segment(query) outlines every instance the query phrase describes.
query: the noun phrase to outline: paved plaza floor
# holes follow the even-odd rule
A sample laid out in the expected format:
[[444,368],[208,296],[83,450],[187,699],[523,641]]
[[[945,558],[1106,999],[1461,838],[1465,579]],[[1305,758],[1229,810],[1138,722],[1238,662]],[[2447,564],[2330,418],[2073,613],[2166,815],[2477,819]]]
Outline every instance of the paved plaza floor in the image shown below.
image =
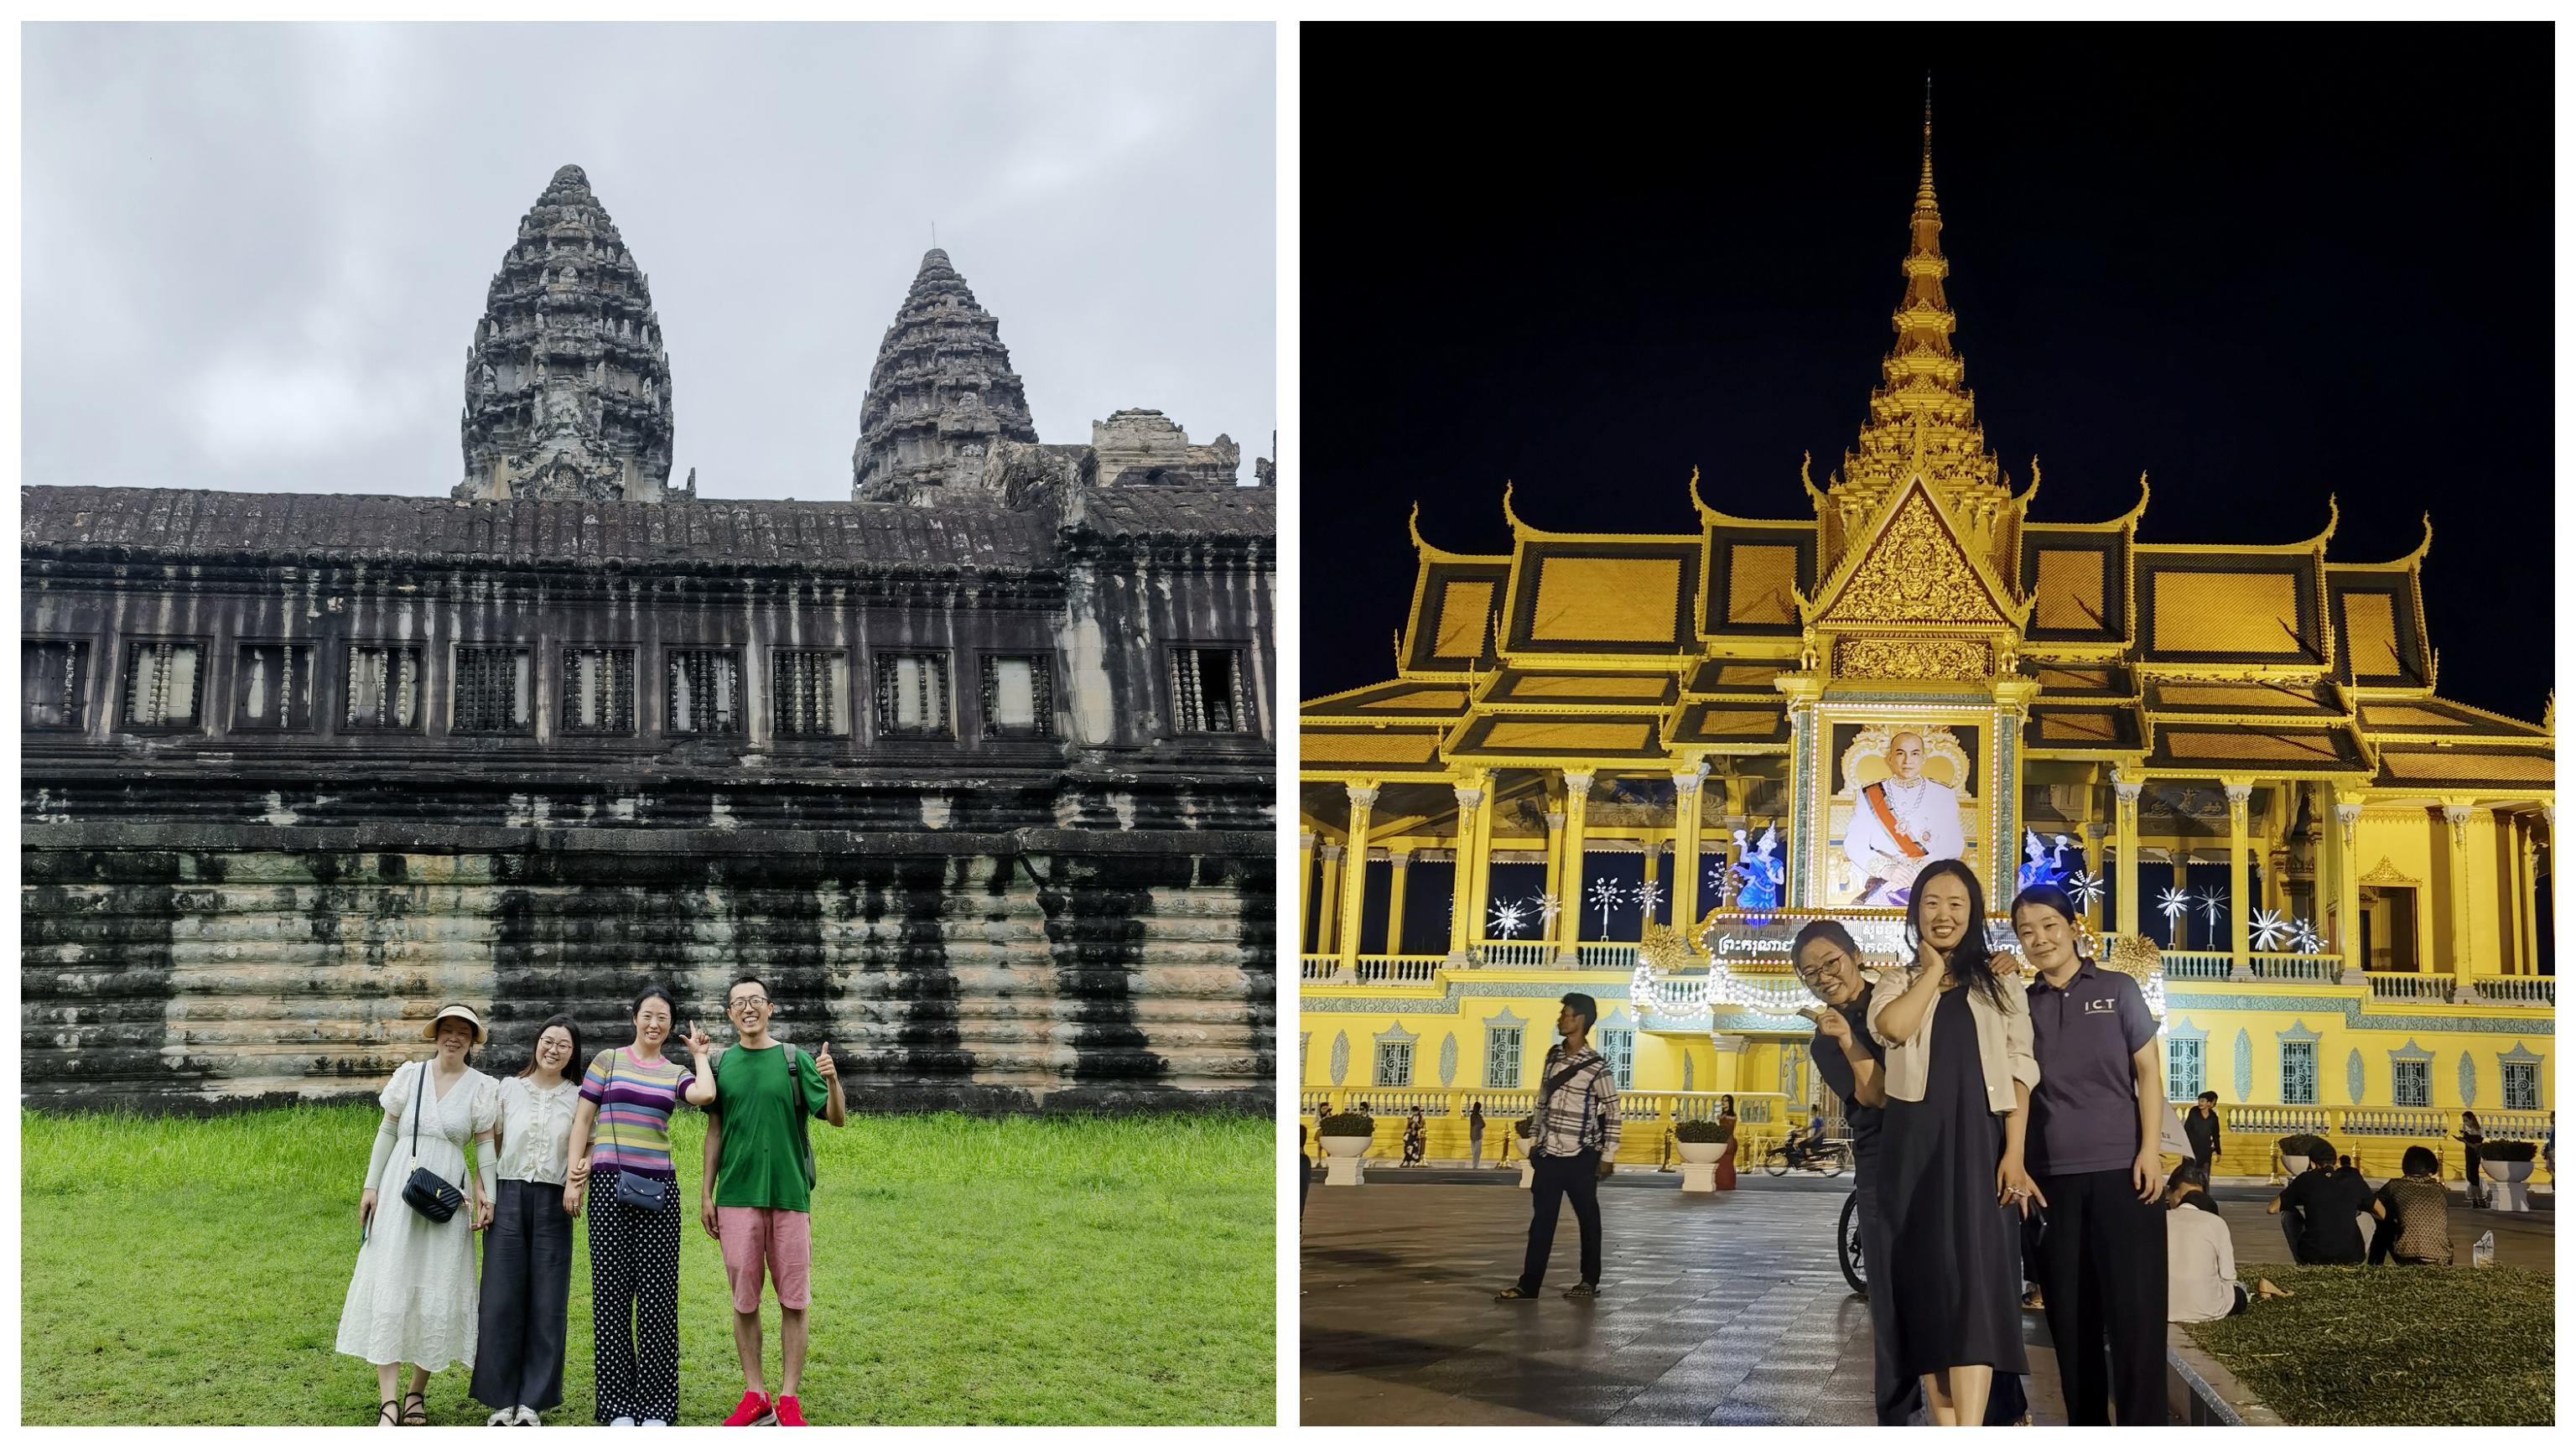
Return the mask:
[[[1873,1424],[1868,1306],[1839,1273],[1833,1232],[1850,1180],[1781,1180],[1723,1195],[1680,1194],[1675,1176],[1644,1173],[1603,1186],[1604,1258],[1602,1297],[1583,1303],[1558,1296],[1577,1279],[1578,1239],[1570,1210],[1563,1214],[1545,1290],[1536,1302],[1496,1303],[1491,1297],[1519,1274],[1530,1201],[1499,1171],[1491,1183],[1401,1181],[1410,1172],[1372,1168],[1373,1183],[1357,1189],[1313,1186],[1302,1229],[1301,1422],[1309,1424]],[[2040,1315],[2027,1314],[2035,1422],[2063,1422]]]
[[[1530,1209],[1514,1173],[1372,1166],[1365,1188],[1311,1187],[1301,1232],[1301,1422],[1309,1424],[1871,1424],[1869,1314],[1838,1271],[1833,1234],[1850,1179],[1744,1177],[1735,1193],[1681,1194],[1676,1175],[1625,1170],[1603,1187],[1604,1269],[1601,1298],[1584,1303],[1559,1296],[1577,1279],[1578,1237],[1570,1210],[1562,1213],[1545,1290],[1534,1303],[1492,1301],[1518,1274]],[[2495,1229],[2501,1263],[2547,1270],[2554,1265],[2554,1211],[2510,1214],[2468,1210],[2455,1199],[2451,1230],[2463,1263],[2476,1236]],[[2217,1193],[2244,1263],[2286,1261],[2278,1220],[2263,1212],[2276,1187],[2222,1183]],[[2063,1424],[2054,1357],[2041,1314],[2023,1314],[2032,1375],[2027,1385],[2035,1424]]]

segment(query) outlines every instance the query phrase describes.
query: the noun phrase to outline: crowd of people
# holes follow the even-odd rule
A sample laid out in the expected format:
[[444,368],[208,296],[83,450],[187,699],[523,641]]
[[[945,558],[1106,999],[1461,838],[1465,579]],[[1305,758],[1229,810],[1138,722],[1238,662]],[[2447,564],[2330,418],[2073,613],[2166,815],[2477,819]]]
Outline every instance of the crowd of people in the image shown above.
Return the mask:
[[[2154,1016],[2137,981],[2084,955],[2080,908],[2053,883],[2022,888],[2007,912],[2028,976],[1987,946],[1983,886],[1962,860],[1926,861],[1903,899],[1911,961],[1869,980],[1850,932],[1832,919],[1808,922],[1792,942],[1793,965],[1818,999],[1810,1059],[1845,1108],[1856,1171],[1854,1196],[1875,1346],[1877,1421],[1958,1425],[2028,1422],[2021,1311],[2045,1312],[2070,1425],[2166,1423],[2165,1324],[2224,1317],[2284,1291],[2263,1280],[2251,1293],[2238,1282],[2231,1232],[2208,1188],[2222,1142],[2216,1094],[2202,1093],[2174,1134]],[[1601,1257],[1597,1181],[1611,1175],[1621,1125],[1615,1083],[1588,1039],[1598,1008],[1588,995],[1566,994],[1538,1096],[1531,1225],[1521,1277],[1495,1296],[1509,1302],[1539,1295],[1563,1200],[1571,1202],[1582,1239],[1575,1298],[1598,1294]],[[2272,1202],[2297,1263],[2450,1263],[2446,1197],[2435,1153],[2420,1145],[2405,1152],[2402,1175],[2373,1190],[2346,1157],[2319,1157]],[[2477,1125],[2469,1119],[2462,1140],[2475,1152]],[[2161,1165],[2168,1149],[2183,1160],[2170,1174]]]
[[[707,1114],[698,1221],[721,1250],[745,1392],[725,1425],[804,1425],[798,1391],[807,1352],[811,1270],[810,1195],[817,1177],[807,1127],[815,1116],[843,1126],[847,1107],[828,1041],[812,1054],[768,1035],[774,1008],[760,979],[744,976],[730,986],[726,1011],[736,1042],[722,1049],[693,1025],[682,1038],[687,1064],[664,1056],[677,1019],[671,991],[648,984],[631,1000],[632,1042],[597,1053],[580,1072],[581,1032],[568,1015],[548,1017],[519,1073],[500,1082],[469,1064],[487,1034],[479,1013],[459,1002],[441,1006],[426,1033],[434,1055],[400,1067],[378,1099],[383,1111],[360,1199],[362,1238],[335,1347],[376,1367],[379,1426],[427,1424],[429,1379],[453,1364],[470,1369],[469,1395],[492,1410],[487,1425],[534,1426],[562,1403],[574,1221],[587,1218],[592,1287],[595,1421],[613,1427],[675,1424],[679,1410],[678,1298],[681,1186],[670,1148],[669,1121],[684,1103]],[[764,1381],[760,1298],[766,1281],[782,1313],[782,1373],[774,1399]],[[485,1236],[479,1275],[473,1241]]]

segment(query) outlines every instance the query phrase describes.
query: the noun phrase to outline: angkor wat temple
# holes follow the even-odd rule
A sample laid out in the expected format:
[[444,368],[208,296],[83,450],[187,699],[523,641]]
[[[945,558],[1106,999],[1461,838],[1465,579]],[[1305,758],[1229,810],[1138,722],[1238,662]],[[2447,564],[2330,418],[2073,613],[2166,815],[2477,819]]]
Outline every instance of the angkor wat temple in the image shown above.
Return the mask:
[[451,499],[50,486],[22,490],[22,1098],[32,1106],[204,1111],[270,1100],[372,1095],[443,1000],[490,1008],[485,1066],[515,1071],[545,1015],[569,1009],[597,1045],[626,1041],[625,996],[657,977],[717,1036],[725,985],[744,970],[765,978],[784,1038],[834,1047],[858,1105],[878,1109],[1271,1108],[1274,1041],[1274,492],[1235,484],[1232,444],[1196,447],[1156,413],[1117,413],[1085,445],[1040,444],[996,327],[940,251],[926,257],[860,401],[853,502],[711,500],[671,486],[672,379],[644,277],[578,168],[564,167],[519,227],[475,331],[465,379],[464,476]]

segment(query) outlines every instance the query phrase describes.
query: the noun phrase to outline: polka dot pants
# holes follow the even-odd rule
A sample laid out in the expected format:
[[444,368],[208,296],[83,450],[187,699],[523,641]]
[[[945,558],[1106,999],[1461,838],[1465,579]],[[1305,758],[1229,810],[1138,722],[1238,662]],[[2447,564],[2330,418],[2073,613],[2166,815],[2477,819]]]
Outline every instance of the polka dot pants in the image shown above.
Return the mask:
[[682,1214],[676,1211],[653,1213],[623,1207],[614,1199],[619,1173],[607,1170],[593,1175],[585,1207],[593,1285],[596,1420],[603,1425],[618,1417],[676,1423],[678,1394],[677,1294],[678,1249]]

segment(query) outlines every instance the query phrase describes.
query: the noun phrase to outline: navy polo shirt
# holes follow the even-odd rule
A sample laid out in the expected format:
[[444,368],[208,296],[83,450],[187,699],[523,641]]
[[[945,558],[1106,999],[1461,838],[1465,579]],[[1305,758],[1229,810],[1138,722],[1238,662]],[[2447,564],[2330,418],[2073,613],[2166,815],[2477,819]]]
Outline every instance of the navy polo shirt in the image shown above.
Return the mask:
[[2142,1144],[2132,1056],[2156,1036],[2156,1024],[2134,979],[2085,960],[2062,988],[2050,986],[2044,976],[2033,976],[2026,991],[2040,1080],[2031,1097],[2031,1120],[2025,1136],[2025,1164],[2032,1173],[2058,1175],[2130,1168]]
[[[1874,1160],[1884,1109],[1864,1106],[1853,1100],[1856,1089],[1856,1076],[1840,1045],[1818,1029],[1811,1038],[1810,1059],[1815,1069],[1844,1103],[1845,1119],[1852,1133],[1856,1180],[1871,1169]],[[1868,1031],[1865,1019],[1869,996],[1865,990],[1852,1004],[1834,1008],[1850,1023],[1856,1043],[1883,1064],[1886,1050]]]

